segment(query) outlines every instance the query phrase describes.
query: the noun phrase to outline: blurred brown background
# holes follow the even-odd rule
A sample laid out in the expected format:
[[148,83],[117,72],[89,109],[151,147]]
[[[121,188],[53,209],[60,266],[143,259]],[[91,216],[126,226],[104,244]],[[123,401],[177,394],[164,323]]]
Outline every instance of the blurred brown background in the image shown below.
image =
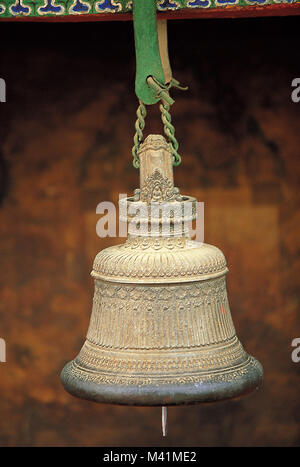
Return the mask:
[[[0,74],[7,82],[7,102],[0,104],[1,170],[0,246],[1,250],[1,295],[0,336],[7,342],[7,363],[0,363],[0,446],[139,446],[295,446],[300,444],[300,365],[291,361],[291,339],[300,337],[299,288],[300,267],[299,246],[300,105],[291,101],[291,80],[300,75],[299,64],[300,31],[298,18],[277,19],[172,21],[169,27],[171,60],[175,77],[190,87],[188,92],[173,91],[176,100],[172,113],[182,156],[182,165],[175,170],[176,183],[183,193],[193,195],[205,203],[205,241],[221,248],[229,261],[228,294],[237,334],[247,350],[260,360],[265,369],[265,381],[261,390],[242,399],[201,406],[169,408],[169,438],[161,439],[160,408],[136,408],[99,405],[74,398],[63,390],[58,377],[63,365],[77,354],[84,340],[90,317],[93,289],[90,273],[94,255],[119,239],[98,239],[95,229],[99,216],[95,211],[98,203],[105,200],[117,202],[118,193],[131,193],[138,184],[138,172],[132,167],[131,149],[137,103],[134,92],[135,61],[131,23],[49,24],[0,24]],[[150,108],[146,133],[162,132],[158,109]]]

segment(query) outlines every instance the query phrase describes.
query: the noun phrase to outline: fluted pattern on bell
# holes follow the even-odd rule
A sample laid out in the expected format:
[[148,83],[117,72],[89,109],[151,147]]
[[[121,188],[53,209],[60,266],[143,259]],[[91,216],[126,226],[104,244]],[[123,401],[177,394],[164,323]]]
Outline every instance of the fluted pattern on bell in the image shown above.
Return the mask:
[[99,280],[95,280],[95,291],[93,309],[87,339],[98,346],[118,349],[152,349],[189,348],[203,346],[221,342],[229,339],[235,335],[226,293],[225,276],[214,280],[169,286],[155,286],[125,285],[104,282]]

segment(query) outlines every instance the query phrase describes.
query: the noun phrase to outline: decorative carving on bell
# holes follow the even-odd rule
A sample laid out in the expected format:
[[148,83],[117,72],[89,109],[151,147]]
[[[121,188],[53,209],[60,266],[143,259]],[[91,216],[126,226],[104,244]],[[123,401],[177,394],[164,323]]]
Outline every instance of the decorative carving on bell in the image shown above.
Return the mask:
[[[192,241],[186,224],[196,218],[196,199],[181,195],[179,189],[174,187],[171,152],[163,136],[150,135],[139,148],[140,168],[140,188],[135,191],[133,197],[119,201],[123,220],[129,221],[128,238],[124,244],[113,246],[102,251],[95,258],[92,274],[95,282],[95,291],[91,318],[86,340],[78,356],[64,367],[61,377],[65,389],[75,396],[100,402],[136,405],[161,405],[184,404],[225,399],[246,393],[258,387],[262,380],[263,371],[259,362],[247,354],[236,335],[227,298],[225,276],[228,271],[223,253],[215,246]],[[137,209],[140,213],[138,226],[133,220]],[[170,216],[166,216],[162,206],[166,207]],[[184,209],[188,203],[193,208]]]

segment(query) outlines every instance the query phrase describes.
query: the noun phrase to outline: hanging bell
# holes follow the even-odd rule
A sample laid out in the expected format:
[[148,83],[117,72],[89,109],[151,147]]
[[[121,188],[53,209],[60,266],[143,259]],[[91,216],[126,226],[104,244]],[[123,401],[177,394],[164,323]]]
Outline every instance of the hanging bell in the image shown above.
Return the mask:
[[[196,217],[196,199],[181,195],[179,189],[174,187],[173,178],[172,158],[169,146],[162,136],[150,135],[139,148],[140,171],[140,188],[134,192],[134,196],[120,201],[120,208],[128,222],[128,238],[125,243],[105,249],[96,256],[91,274],[95,282],[95,291],[91,318],[85,342],[78,356],[64,367],[60,377],[65,389],[75,396],[100,402],[135,405],[162,405],[185,404],[221,400],[244,394],[258,387],[262,380],[263,372],[260,363],[246,352],[237,337],[232,320],[226,292],[225,276],[228,271],[223,253],[215,246],[191,240],[187,225]],[[135,216],[139,211],[138,222]]]

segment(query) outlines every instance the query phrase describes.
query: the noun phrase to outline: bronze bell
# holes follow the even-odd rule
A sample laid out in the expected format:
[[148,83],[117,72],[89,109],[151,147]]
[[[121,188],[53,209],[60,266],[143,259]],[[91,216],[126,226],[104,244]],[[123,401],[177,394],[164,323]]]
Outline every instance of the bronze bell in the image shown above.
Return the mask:
[[[217,247],[191,240],[187,226],[195,217],[196,199],[181,195],[179,189],[174,187],[172,159],[169,146],[163,136],[150,135],[139,148],[140,170],[140,189],[136,190],[134,196],[121,201],[121,206],[129,223],[127,240],[124,244],[113,246],[102,251],[95,257],[92,274],[95,286],[92,314],[86,340],[78,356],[64,367],[60,377],[65,389],[75,396],[100,402],[146,406],[184,404],[221,400],[244,394],[258,387],[263,377],[262,367],[256,359],[246,353],[236,335],[227,298],[225,276],[228,271],[224,255]],[[138,223],[134,214],[140,212]]]

